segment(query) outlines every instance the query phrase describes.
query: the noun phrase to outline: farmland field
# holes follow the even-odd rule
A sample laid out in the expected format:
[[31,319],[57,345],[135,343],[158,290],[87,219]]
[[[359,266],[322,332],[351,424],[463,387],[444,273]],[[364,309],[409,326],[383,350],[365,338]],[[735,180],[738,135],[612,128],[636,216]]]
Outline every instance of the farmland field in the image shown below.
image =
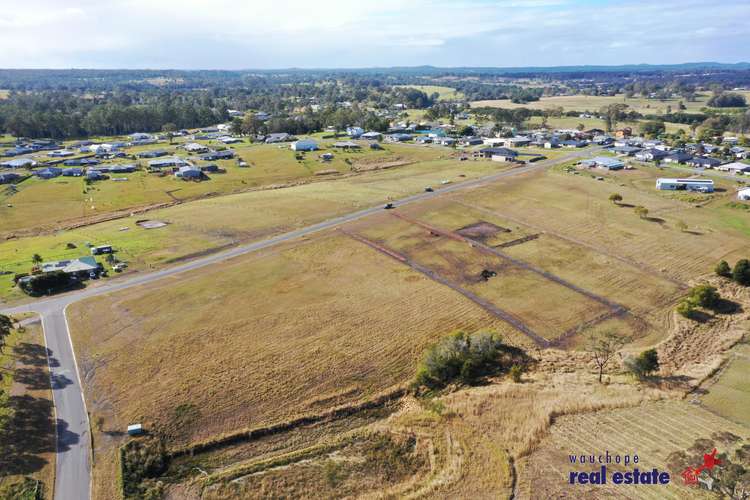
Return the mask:
[[[566,111],[572,110],[577,111],[597,111],[601,108],[610,104],[626,104],[632,109],[642,114],[665,114],[667,106],[671,106],[673,111],[677,111],[677,107],[681,99],[658,100],[638,97],[626,98],[624,94],[614,96],[593,96],[579,95],[543,97],[539,100],[523,104],[517,104],[507,100],[476,101],[471,103],[472,107],[481,107],[485,106],[507,108],[519,108],[524,107],[532,109],[547,109],[561,107]],[[687,109],[686,112],[699,112],[701,108],[705,107],[710,95],[705,93],[698,95],[695,101],[682,100]],[[750,91],[739,91],[746,97],[750,96]]]
[[608,465],[608,470],[630,470],[634,467],[649,471],[655,467],[662,471],[669,471],[668,460],[669,453],[689,450],[698,439],[709,440],[699,453],[710,453],[712,447],[717,447],[722,453],[731,451],[738,446],[737,442],[725,439],[723,434],[730,433],[747,440],[750,435],[748,428],[739,426],[699,408],[683,402],[668,401],[648,404],[631,408],[560,417],[551,428],[550,435],[522,465],[519,481],[521,487],[518,498],[546,498],[572,495],[587,497],[612,496],[631,498],[712,498],[709,494],[684,486],[679,470],[672,470],[670,484],[650,487],[603,485],[592,486],[580,485],[570,486],[567,481],[569,470],[593,471],[598,469],[600,465],[571,466],[569,455],[599,455],[608,450],[610,454],[638,455],[640,464],[627,466]]
[[439,93],[439,100],[457,100],[463,98],[463,94],[452,87],[429,85],[402,85],[398,87],[414,88],[427,94],[428,96],[434,93]]

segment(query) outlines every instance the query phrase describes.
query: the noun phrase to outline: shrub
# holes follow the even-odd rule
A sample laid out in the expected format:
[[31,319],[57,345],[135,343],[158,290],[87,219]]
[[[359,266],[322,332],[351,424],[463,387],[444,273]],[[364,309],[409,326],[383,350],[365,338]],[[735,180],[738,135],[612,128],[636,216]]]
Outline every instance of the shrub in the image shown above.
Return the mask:
[[626,366],[631,373],[640,379],[642,379],[651,375],[659,369],[659,364],[658,355],[655,349],[650,349],[640,353],[637,357],[628,359],[626,362]]
[[614,193],[609,196],[609,200],[613,202],[615,204],[617,204],[623,200],[623,198],[620,194],[616,193]]
[[703,285],[698,285],[692,288],[687,299],[692,305],[712,309],[717,306],[721,298],[716,288],[707,284],[701,284]]
[[634,208],[634,212],[642,219],[644,219],[648,217],[649,210],[645,207],[641,206],[637,206]]
[[735,265],[732,271],[732,279],[739,284],[746,286],[750,285],[750,261],[747,259],[740,259]]
[[435,389],[444,387],[452,382],[457,381],[467,384],[473,384],[482,376],[502,370],[501,353],[509,348],[502,344],[501,338],[494,333],[480,332],[470,335],[463,332],[458,332],[445,338],[436,344],[428,348],[418,369],[415,382],[416,385]]
[[732,271],[728,263],[724,259],[717,264],[715,268],[715,272],[718,276],[727,277],[732,277]]
[[677,305],[676,311],[682,316],[689,319],[695,319],[697,312],[694,305],[687,300],[684,300]]

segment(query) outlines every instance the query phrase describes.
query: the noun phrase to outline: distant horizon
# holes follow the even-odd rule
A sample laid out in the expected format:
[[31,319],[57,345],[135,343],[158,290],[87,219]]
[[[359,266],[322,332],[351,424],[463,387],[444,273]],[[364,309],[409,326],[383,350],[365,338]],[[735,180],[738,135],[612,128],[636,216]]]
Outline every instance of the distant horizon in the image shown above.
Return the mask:
[[273,67],[219,68],[142,67],[0,67],[0,71],[121,71],[184,72],[254,72],[311,71],[365,71],[388,70],[409,70],[428,69],[444,71],[460,70],[469,71],[481,71],[486,70],[510,72],[538,70],[548,71],[552,70],[561,71],[577,69],[584,70],[596,69],[643,68],[673,68],[677,69],[686,68],[708,68],[713,67],[722,68],[736,66],[747,66],[750,70],[750,60],[744,60],[733,62],[714,61],[692,61],[668,63],[638,63],[602,64],[546,65],[512,66],[442,66],[426,64],[418,65],[368,66],[309,67],[301,66]]
[[665,61],[703,60],[742,61],[748,60],[747,41],[750,37],[750,1],[726,0],[720,3],[697,0],[635,0],[625,3],[608,0],[413,0],[407,3],[397,0],[358,3],[345,0],[318,0],[313,8],[304,0],[276,0],[270,3],[233,0],[115,0],[5,0],[0,13],[0,68],[56,69],[79,68],[106,69],[177,68],[181,69],[222,68],[227,70],[409,67],[427,65],[438,67],[523,67],[531,61],[538,67],[623,64],[661,64]]

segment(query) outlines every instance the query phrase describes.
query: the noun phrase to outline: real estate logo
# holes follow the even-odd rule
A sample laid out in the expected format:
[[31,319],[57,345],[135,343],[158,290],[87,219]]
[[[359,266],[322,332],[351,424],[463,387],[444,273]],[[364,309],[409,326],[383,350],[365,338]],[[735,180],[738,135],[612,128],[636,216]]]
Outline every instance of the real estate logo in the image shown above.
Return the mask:
[[697,487],[698,485],[700,475],[703,471],[707,471],[710,473],[716,465],[721,465],[722,461],[716,457],[717,450],[715,447],[710,454],[703,454],[703,464],[697,467],[687,467],[681,474],[685,484],[692,487]]

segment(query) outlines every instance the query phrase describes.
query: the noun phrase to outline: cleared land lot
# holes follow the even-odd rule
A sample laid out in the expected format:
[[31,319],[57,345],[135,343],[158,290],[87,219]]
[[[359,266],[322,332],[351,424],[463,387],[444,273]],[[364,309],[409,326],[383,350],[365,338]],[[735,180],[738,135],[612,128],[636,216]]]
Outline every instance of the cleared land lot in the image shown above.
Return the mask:
[[[734,449],[737,445],[722,440],[717,434],[724,432],[748,439],[750,430],[732,423],[707,411],[683,402],[672,401],[647,404],[632,408],[560,417],[551,428],[550,435],[522,466],[519,482],[519,498],[546,498],[572,495],[587,497],[610,497],[678,499],[683,498],[714,498],[707,492],[684,486],[678,472],[671,472],[671,482],[666,486],[601,485],[597,486],[569,485],[567,479],[569,470],[594,471],[599,465],[572,466],[568,455],[599,455],[608,450],[610,454],[638,454],[640,464],[627,467],[609,465],[610,474],[616,470],[632,470],[633,466],[645,471],[657,467],[661,471],[668,470],[667,458],[671,452],[690,450],[697,439],[707,439],[723,453]],[[711,453],[710,448],[699,453]]]
[[[104,417],[103,431],[120,431],[130,422],[141,421],[176,445],[210,437],[220,433],[282,421],[301,414],[318,412],[339,404],[363,400],[410,379],[424,346],[455,329],[492,328],[515,338],[513,332],[476,305],[412,271],[343,236],[331,236],[267,255],[257,255],[225,264],[209,273],[190,274],[172,282],[84,302],[69,309],[69,316],[93,420]],[[95,438],[99,458],[95,482],[100,489],[113,482],[112,461],[116,441],[99,432]]]
[[425,85],[400,85],[396,87],[413,88],[419,90],[427,94],[428,96],[434,93],[439,93],[439,100],[454,100],[463,99],[464,97],[463,93],[459,92],[454,88],[445,86]]

